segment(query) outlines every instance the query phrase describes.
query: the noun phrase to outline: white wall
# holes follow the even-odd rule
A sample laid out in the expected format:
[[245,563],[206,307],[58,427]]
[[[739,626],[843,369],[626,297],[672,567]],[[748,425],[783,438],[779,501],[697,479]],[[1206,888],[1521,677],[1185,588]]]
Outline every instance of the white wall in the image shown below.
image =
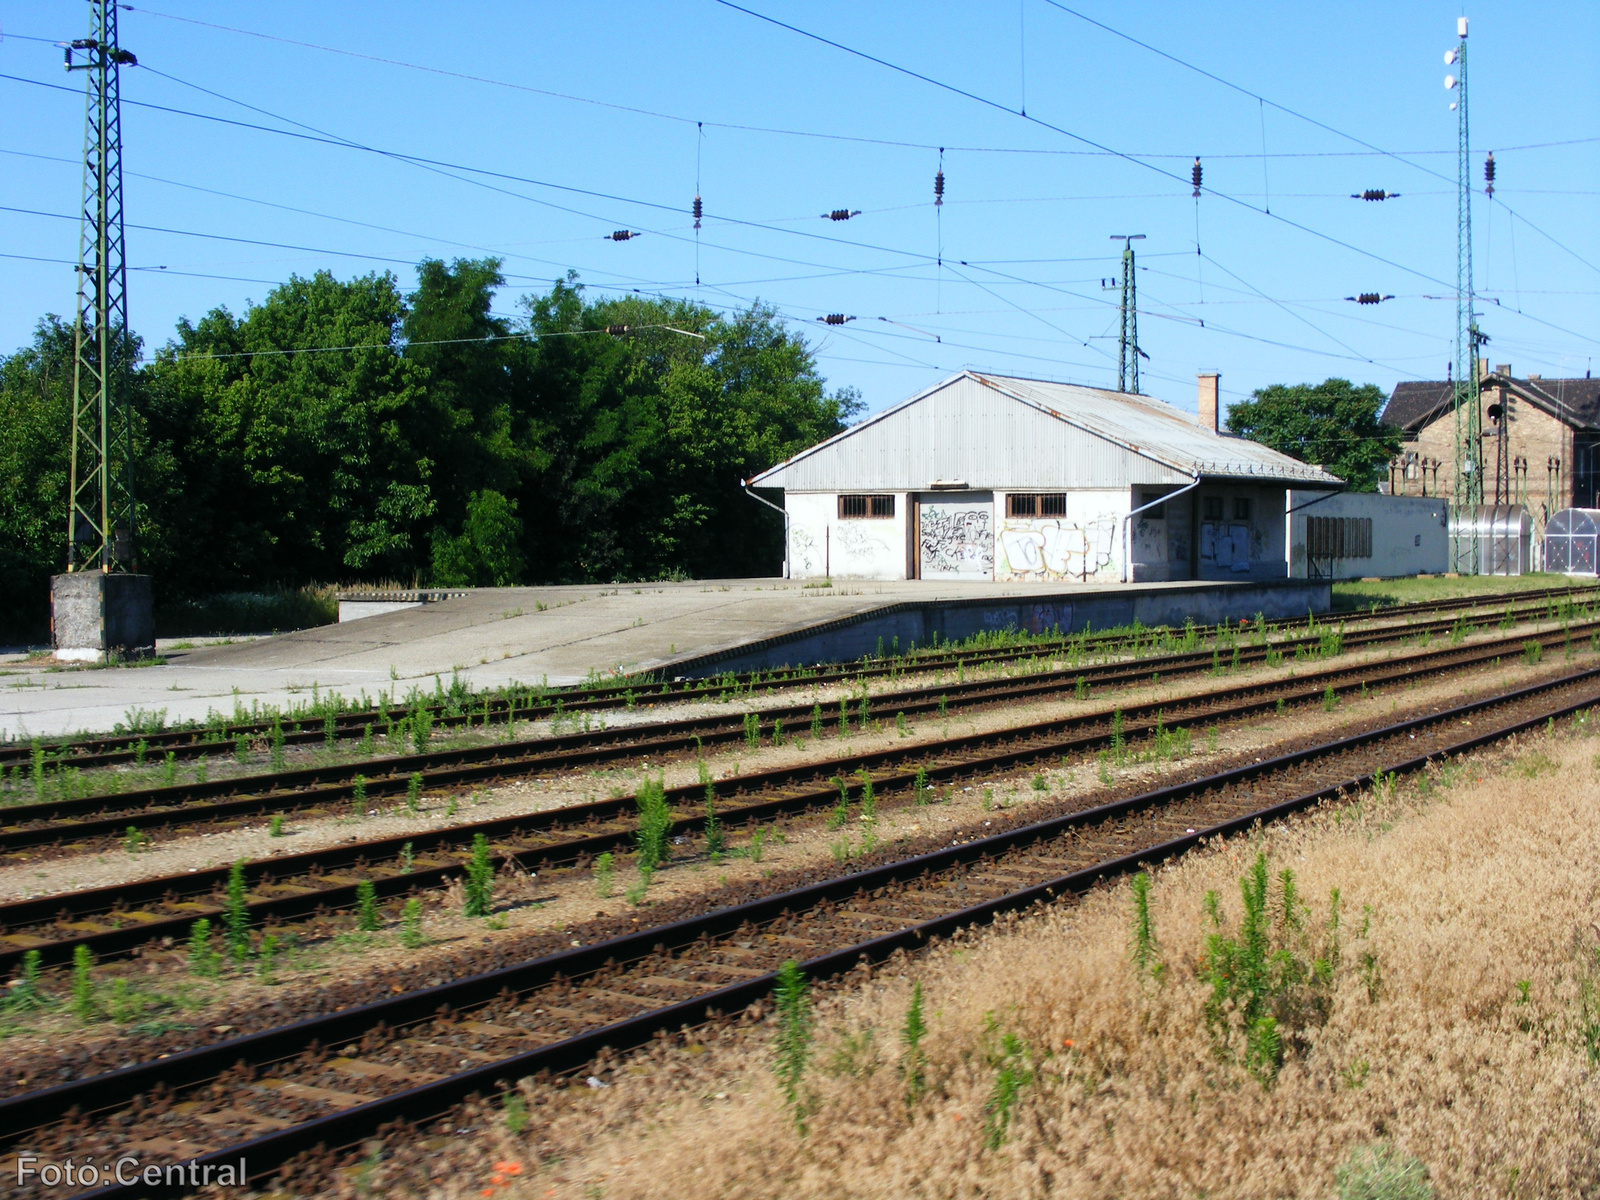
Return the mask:
[[[1398,497],[1369,493],[1342,493],[1288,515],[1288,564],[1290,578],[1307,578],[1306,521],[1311,516],[1372,518],[1372,558],[1338,560],[1333,565],[1333,578],[1390,577],[1424,574],[1441,574],[1449,571],[1448,501],[1437,497]],[[1290,491],[1290,508],[1305,505],[1326,493]]]
[[996,579],[1004,582],[1027,581],[1090,581],[1113,582],[1120,580],[1123,550],[1121,521],[1131,509],[1128,489],[1067,491],[1065,516],[1044,518],[1007,518],[1006,492],[994,492],[997,530]]
[[842,579],[897,580],[906,579],[908,535],[908,494],[895,492],[895,516],[891,518],[841,520],[838,516],[838,493],[803,493],[785,492],[784,503],[789,516],[789,560],[792,579],[818,579],[829,576]]

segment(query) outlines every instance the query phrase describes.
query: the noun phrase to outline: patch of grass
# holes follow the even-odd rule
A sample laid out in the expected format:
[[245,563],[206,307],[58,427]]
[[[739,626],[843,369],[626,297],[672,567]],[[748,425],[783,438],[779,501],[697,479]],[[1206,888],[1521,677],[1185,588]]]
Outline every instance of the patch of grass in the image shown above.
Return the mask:
[[1348,1159],[1334,1174],[1339,1200],[1431,1200],[1435,1194],[1425,1165],[1419,1160],[1396,1150],[1387,1144],[1380,1143],[1354,1147]]

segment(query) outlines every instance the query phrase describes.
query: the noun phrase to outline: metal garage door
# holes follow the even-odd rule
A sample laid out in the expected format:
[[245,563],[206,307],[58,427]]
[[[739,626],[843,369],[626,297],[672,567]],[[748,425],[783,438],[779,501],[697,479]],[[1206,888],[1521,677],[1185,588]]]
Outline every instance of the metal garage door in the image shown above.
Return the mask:
[[993,579],[995,566],[993,496],[992,492],[964,492],[922,496],[918,506],[918,548],[920,577],[924,579]]

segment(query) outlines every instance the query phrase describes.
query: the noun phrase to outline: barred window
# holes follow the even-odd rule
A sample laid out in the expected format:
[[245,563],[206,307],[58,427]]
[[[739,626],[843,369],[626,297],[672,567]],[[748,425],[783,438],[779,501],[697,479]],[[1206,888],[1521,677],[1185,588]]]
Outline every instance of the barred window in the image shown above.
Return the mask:
[[1012,518],[1061,517],[1066,515],[1066,493],[1035,494],[1031,493],[1007,493],[1007,516]]
[[1235,497],[1233,503],[1233,520],[1238,521],[1250,521],[1252,508],[1252,501],[1248,498],[1241,498]]
[[893,518],[895,514],[895,497],[891,494],[883,495],[842,494],[838,498],[838,516],[842,519],[884,519]]
[[1307,518],[1307,556],[1312,559],[1359,559],[1372,557],[1372,518],[1311,516]]
[[1222,497],[1214,496],[1207,496],[1202,498],[1202,519],[1209,522],[1223,521],[1224,516],[1224,505]]

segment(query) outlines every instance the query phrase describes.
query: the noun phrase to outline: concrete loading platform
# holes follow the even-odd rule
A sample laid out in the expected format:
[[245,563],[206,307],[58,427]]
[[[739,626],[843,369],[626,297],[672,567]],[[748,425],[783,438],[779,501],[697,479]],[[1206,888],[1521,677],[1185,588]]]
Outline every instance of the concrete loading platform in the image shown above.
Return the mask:
[[1329,611],[1332,585],[1325,581],[1092,585],[838,581],[831,587],[804,586],[798,581],[758,579],[624,585],[482,589],[414,607],[268,638],[192,648],[160,647],[166,663],[147,668],[51,671],[21,662],[0,664],[8,685],[0,696],[0,733],[12,738],[111,728],[133,711],[164,712],[167,723],[204,719],[209,712],[308,702],[314,689],[350,697],[405,693],[456,673],[476,689],[519,684],[570,685],[598,676],[649,672],[672,677],[853,659],[885,647],[960,640],[983,631],[1071,632],[1132,624],[1181,626],[1187,618],[1201,624],[1265,615],[1277,619]]

